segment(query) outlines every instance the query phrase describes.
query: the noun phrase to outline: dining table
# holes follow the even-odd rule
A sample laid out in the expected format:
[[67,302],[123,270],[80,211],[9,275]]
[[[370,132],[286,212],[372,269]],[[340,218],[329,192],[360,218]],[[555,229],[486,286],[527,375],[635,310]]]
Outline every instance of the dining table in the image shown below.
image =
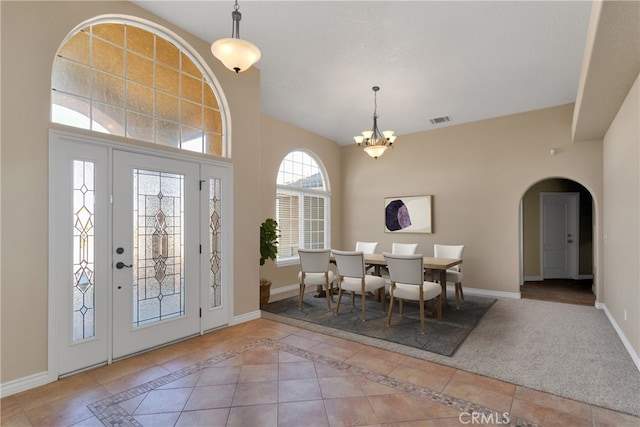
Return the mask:
[[[431,275],[433,280],[438,280],[442,288],[441,306],[448,305],[446,293],[446,270],[462,263],[462,259],[424,256],[423,259],[424,268],[426,273]],[[365,265],[374,266],[374,274],[381,276],[381,267],[386,267],[387,263],[383,255],[378,253],[368,254],[364,253],[364,261]]]

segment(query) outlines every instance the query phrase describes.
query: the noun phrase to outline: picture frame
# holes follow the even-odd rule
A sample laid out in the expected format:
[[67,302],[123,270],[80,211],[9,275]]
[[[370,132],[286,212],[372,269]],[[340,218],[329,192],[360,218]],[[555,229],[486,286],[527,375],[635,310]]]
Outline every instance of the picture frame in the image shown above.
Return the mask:
[[432,217],[433,195],[422,195],[420,196],[384,197],[384,206],[385,232],[392,233],[418,233],[433,234]]

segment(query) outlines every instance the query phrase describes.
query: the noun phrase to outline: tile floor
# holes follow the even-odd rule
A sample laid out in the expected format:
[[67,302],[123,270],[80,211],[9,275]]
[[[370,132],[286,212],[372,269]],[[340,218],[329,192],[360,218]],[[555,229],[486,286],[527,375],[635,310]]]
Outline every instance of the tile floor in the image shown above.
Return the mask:
[[201,336],[68,377],[50,384],[3,398],[1,402],[1,426],[8,426],[214,426],[407,426],[511,425],[570,426],[640,426],[640,419],[583,403],[569,400],[441,365],[264,319],[259,319]]

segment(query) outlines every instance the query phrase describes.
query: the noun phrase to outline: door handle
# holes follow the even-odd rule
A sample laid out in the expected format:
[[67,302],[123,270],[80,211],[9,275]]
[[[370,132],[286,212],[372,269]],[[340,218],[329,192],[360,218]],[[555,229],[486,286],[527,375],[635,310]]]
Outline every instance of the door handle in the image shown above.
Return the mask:
[[116,268],[119,269],[125,268],[130,268],[133,266],[131,265],[127,265],[122,262],[117,262],[116,264]]
[[573,243],[573,240],[568,240],[567,243]]

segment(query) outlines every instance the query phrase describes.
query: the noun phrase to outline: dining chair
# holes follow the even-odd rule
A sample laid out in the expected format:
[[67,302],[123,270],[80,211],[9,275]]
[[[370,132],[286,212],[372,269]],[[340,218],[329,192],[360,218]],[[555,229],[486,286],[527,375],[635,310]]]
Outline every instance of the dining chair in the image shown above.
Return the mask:
[[392,254],[405,255],[412,255],[416,253],[418,247],[417,243],[408,244],[402,243],[392,243]]
[[[416,253],[418,245],[417,243],[408,244],[402,243],[392,243],[392,249],[391,253],[394,254],[407,255],[411,255]],[[386,283],[386,292],[390,291],[389,290],[390,281],[388,278],[388,267],[384,266],[379,267],[382,276],[384,276],[387,278]]]
[[[365,273],[364,254],[362,251],[345,251],[333,250],[333,253],[337,268],[338,277],[337,281],[338,289],[338,297],[336,305],[335,315],[339,315],[339,309],[343,292],[346,291],[351,293],[351,297],[352,307],[355,307],[355,297],[357,293],[361,296],[362,316],[362,321],[366,321],[366,293],[379,294],[383,313],[385,310],[385,297],[384,293],[385,281],[381,276],[369,275]],[[382,287],[383,291],[379,292]]]
[[[459,308],[459,301],[464,299],[464,294],[462,288],[463,275],[458,264],[457,265],[446,270],[446,281],[447,283],[451,282],[455,284],[455,290],[456,308]],[[449,258],[462,259],[464,249],[464,245],[450,245],[434,244],[434,257]]]
[[300,270],[298,274],[299,287],[299,309],[301,311],[306,285],[324,286],[327,300],[327,308],[331,310],[331,298],[333,285],[335,277],[333,272],[330,268],[330,263],[331,249],[298,249],[300,261]]
[[371,254],[376,253],[377,248],[379,244],[379,242],[367,242],[357,241],[355,247],[354,251],[360,251],[364,253]]
[[435,302],[438,321],[441,321],[441,300],[442,289],[440,285],[436,283],[424,280],[423,254],[402,255],[387,253],[382,253],[388,266],[391,283],[390,288],[390,304],[387,319],[387,326],[390,326],[393,308],[395,299],[399,299],[399,310],[401,317],[404,313],[404,300],[409,300],[418,301],[420,313],[421,333],[425,334],[425,310],[424,305],[426,301],[437,299]]
[[[380,242],[368,242],[356,241],[355,251],[361,251],[366,254],[371,254],[376,253],[377,248]],[[368,264],[365,267],[365,272],[375,268],[375,266]]]

